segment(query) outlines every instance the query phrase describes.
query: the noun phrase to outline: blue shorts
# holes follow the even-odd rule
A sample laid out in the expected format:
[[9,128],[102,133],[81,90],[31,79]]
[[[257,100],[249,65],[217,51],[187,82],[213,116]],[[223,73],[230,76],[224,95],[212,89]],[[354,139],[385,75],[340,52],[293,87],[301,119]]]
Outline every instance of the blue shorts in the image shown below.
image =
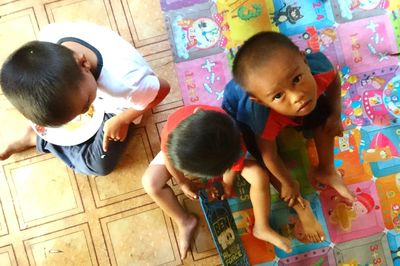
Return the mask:
[[59,158],[66,163],[66,165],[75,171],[88,175],[92,175],[103,176],[109,174],[116,166],[128,142],[128,139],[132,132],[134,125],[132,124],[129,128],[127,139],[123,142],[115,141],[111,141],[107,152],[103,151],[102,146],[104,131],[103,133],[104,122],[114,116],[113,114],[105,114],[100,129],[88,140],[78,145],[72,146],[61,146],[52,144],[37,136],[36,147],[39,152],[50,153]]

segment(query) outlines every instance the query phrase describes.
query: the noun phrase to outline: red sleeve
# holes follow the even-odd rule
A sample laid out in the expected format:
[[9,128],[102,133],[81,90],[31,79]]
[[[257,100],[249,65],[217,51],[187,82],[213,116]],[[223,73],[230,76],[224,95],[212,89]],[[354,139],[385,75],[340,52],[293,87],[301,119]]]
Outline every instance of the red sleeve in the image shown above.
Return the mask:
[[241,154],[242,152],[241,156],[238,161],[237,160],[231,168],[232,171],[237,172],[241,172],[243,170],[244,166],[245,157],[247,150],[244,143],[243,139],[241,137],[241,150],[242,148]]
[[317,86],[317,94],[318,98],[322,93],[324,93],[327,87],[333,82],[336,77],[337,74],[336,73],[333,69],[332,71],[330,71],[319,74],[314,75],[314,78],[316,82]]
[[281,130],[287,126],[297,126],[301,125],[288,117],[278,113],[276,111],[272,110],[271,110],[267,121],[266,122],[261,138],[265,140],[271,140],[269,141],[275,140],[278,135],[281,131]]

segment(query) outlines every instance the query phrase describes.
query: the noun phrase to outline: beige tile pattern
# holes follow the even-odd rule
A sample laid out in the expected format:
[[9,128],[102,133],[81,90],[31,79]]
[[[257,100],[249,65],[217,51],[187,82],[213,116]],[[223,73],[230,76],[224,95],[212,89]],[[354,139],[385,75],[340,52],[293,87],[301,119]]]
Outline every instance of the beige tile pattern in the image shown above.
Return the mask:
[[[174,64],[160,7],[159,0],[0,0],[0,64],[15,49],[27,41],[34,40],[42,27],[52,22],[85,20],[106,26],[117,32],[136,47],[142,53],[159,76],[169,81],[172,87],[171,92],[163,102],[145,115],[141,125],[136,127],[121,161],[114,172],[105,177],[87,176],[73,172],[50,154],[38,154],[34,149],[15,155],[0,163],[0,265],[221,265],[198,202],[188,200],[172,180],[170,184],[183,205],[199,217],[200,223],[192,244],[192,248],[184,262],[180,258],[177,243],[177,229],[169,217],[164,214],[144,191],[140,179],[150,161],[159,151],[159,135],[168,115],[183,104],[174,68]],[[28,124],[0,92],[0,125],[0,147],[19,135]]]

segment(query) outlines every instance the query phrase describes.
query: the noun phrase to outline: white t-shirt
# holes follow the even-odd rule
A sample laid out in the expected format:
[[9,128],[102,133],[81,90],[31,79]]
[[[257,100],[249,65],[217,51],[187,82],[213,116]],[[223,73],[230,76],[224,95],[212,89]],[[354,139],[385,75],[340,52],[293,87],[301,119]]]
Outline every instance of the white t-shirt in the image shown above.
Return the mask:
[[[75,23],[67,22],[50,24],[40,31],[38,38],[41,41],[46,41],[56,43],[71,41],[77,41],[94,51],[97,56],[98,61],[103,64],[97,80],[99,90],[105,93],[100,93],[106,100],[106,112],[118,114],[127,108],[132,108],[138,110],[143,110],[148,104],[154,100],[160,88],[160,84],[158,79],[150,67],[144,59],[132,45],[110,29],[97,25],[85,22],[79,22]],[[134,121],[137,124],[141,119]]]

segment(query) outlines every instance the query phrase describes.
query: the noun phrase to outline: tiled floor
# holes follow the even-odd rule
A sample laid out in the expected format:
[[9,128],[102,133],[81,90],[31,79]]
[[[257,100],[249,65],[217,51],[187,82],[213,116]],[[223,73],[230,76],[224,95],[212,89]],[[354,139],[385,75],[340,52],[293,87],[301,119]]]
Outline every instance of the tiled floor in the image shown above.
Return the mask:
[[[39,30],[48,23],[54,22],[84,20],[94,22],[111,28],[133,44],[144,55],[158,75],[168,80],[172,86],[172,91],[162,104],[158,106],[145,116],[143,123],[137,127],[135,135],[130,141],[129,147],[116,171],[106,177],[94,177],[77,174],[67,168],[57,159],[49,155],[37,154],[34,149],[13,156],[1,163],[0,180],[0,265],[195,265],[219,265],[220,261],[213,244],[204,220],[200,224],[191,253],[185,261],[180,261],[176,239],[176,231],[171,221],[153,202],[143,190],[140,178],[149,162],[159,150],[159,133],[168,115],[176,108],[183,105],[178,87],[170,48],[167,38],[163,17],[158,0],[0,0],[0,64],[9,53],[22,44],[35,38]],[[0,92],[0,126],[0,147],[24,128],[24,120]],[[201,215],[199,204],[185,199],[175,184],[171,186],[187,208]]]

